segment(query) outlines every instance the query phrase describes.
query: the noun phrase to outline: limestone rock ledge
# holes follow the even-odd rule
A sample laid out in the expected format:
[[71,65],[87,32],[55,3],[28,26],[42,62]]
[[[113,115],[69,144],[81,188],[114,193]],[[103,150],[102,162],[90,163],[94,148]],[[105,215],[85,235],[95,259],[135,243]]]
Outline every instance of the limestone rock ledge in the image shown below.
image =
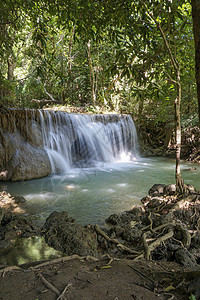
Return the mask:
[[51,168],[49,159],[47,154],[43,147],[40,124],[24,120],[21,117],[20,129],[16,122],[17,118],[13,118],[10,111],[6,114],[0,114],[0,177],[0,181],[10,181],[27,180],[44,177],[51,173]]

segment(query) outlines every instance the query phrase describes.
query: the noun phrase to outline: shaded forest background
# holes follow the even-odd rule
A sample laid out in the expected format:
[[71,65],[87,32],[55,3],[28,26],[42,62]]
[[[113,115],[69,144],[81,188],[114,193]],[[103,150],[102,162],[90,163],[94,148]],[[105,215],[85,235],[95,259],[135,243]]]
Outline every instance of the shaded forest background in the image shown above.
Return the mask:
[[[195,80],[195,51],[198,47],[200,32],[196,29],[196,38],[194,43],[193,21],[198,19],[200,8],[199,0],[189,1],[180,0],[176,1],[117,1],[113,2],[108,0],[94,1],[65,1],[59,0],[53,1],[10,1],[2,0],[0,6],[0,98],[1,104],[7,107],[18,107],[35,108],[43,106],[47,100],[56,105],[83,106],[86,111],[99,112],[112,111],[131,114],[138,124],[145,124],[150,122],[157,126],[174,127],[174,103],[177,93],[176,71],[160,30],[159,25],[163,32],[173,57],[180,69],[182,94],[181,105],[181,115],[182,127],[198,125],[198,103],[197,92],[199,75],[197,70]],[[200,60],[196,52],[196,60]],[[192,18],[192,5],[194,9]]]

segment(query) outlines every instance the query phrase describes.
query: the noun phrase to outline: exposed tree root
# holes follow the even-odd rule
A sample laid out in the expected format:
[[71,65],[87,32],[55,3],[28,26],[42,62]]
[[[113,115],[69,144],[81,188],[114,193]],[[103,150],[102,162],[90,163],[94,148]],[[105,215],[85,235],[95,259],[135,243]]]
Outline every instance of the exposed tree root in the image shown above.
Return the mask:
[[170,230],[168,233],[163,236],[160,237],[149,245],[147,244],[146,240],[146,236],[144,233],[143,238],[144,249],[143,253],[136,257],[135,259],[145,258],[146,255],[146,259],[149,259],[151,254],[151,251],[155,250],[156,246],[157,247],[163,242],[171,238],[174,234],[173,230]]
[[68,286],[66,286],[61,294],[56,300],[62,300],[66,299],[64,295],[69,287],[73,284],[70,283],[68,284],[66,285]]
[[152,259],[151,258],[151,253],[150,249],[146,240],[146,233],[144,233],[142,237],[143,244],[144,248],[144,258],[148,260]]
[[176,226],[176,230],[180,231],[182,236],[182,241],[183,245],[187,248],[189,248],[189,247],[191,243],[191,236],[187,229],[182,226],[181,224],[177,224]]
[[195,195],[191,195],[185,198],[183,198],[175,203],[171,209],[171,211],[173,210],[177,210],[183,208],[183,207],[187,202],[189,203],[195,201],[195,199],[198,197]]
[[11,272],[17,270],[23,271],[23,269],[17,266],[9,266],[0,270],[0,275],[1,273],[3,278],[7,272]]
[[30,268],[33,269],[33,270],[41,268],[41,267],[49,265],[58,263],[67,261],[76,259],[80,259],[84,257],[80,257],[79,255],[73,254],[75,255],[67,256],[55,259],[48,261],[45,262],[37,265],[33,267]]
[[101,230],[99,226],[96,223],[95,228],[96,232],[106,239],[106,240],[115,244],[116,244],[116,245],[119,250],[127,252],[131,254],[138,255],[139,252],[131,249],[128,247],[127,247],[120,243],[119,242],[117,239],[113,239],[108,236],[105,232]]
[[58,296],[62,295],[61,294],[61,293],[55,286],[45,279],[43,275],[39,273],[38,272],[38,276],[39,276],[41,280],[44,285]]

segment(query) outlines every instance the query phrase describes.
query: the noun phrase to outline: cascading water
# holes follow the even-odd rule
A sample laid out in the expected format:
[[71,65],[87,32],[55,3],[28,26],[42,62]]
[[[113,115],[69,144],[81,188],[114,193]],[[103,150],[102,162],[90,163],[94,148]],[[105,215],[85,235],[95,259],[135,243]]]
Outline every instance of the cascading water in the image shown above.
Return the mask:
[[42,129],[44,148],[48,154],[52,169],[52,173],[66,172],[73,167],[90,167],[102,162],[109,162],[113,163],[117,161],[121,161],[126,160],[131,161],[138,157],[138,144],[135,126],[130,116],[91,115],[71,114],[63,112],[44,111],[40,110],[40,121]]

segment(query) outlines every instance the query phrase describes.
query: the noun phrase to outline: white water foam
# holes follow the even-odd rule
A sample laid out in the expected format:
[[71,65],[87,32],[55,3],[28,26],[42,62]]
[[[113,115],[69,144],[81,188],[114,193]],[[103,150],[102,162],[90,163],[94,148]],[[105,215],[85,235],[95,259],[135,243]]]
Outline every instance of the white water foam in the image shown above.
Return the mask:
[[71,168],[78,167],[91,167],[96,166],[100,163],[110,163],[129,162],[135,160],[139,157],[138,150],[138,145],[136,129],[131,117],[129,116],[92,115],[70,114],[63,112],[46,111],[40,110],[40,118],[44,147],[48,154],[52,169],[52,173],[67,173]]

